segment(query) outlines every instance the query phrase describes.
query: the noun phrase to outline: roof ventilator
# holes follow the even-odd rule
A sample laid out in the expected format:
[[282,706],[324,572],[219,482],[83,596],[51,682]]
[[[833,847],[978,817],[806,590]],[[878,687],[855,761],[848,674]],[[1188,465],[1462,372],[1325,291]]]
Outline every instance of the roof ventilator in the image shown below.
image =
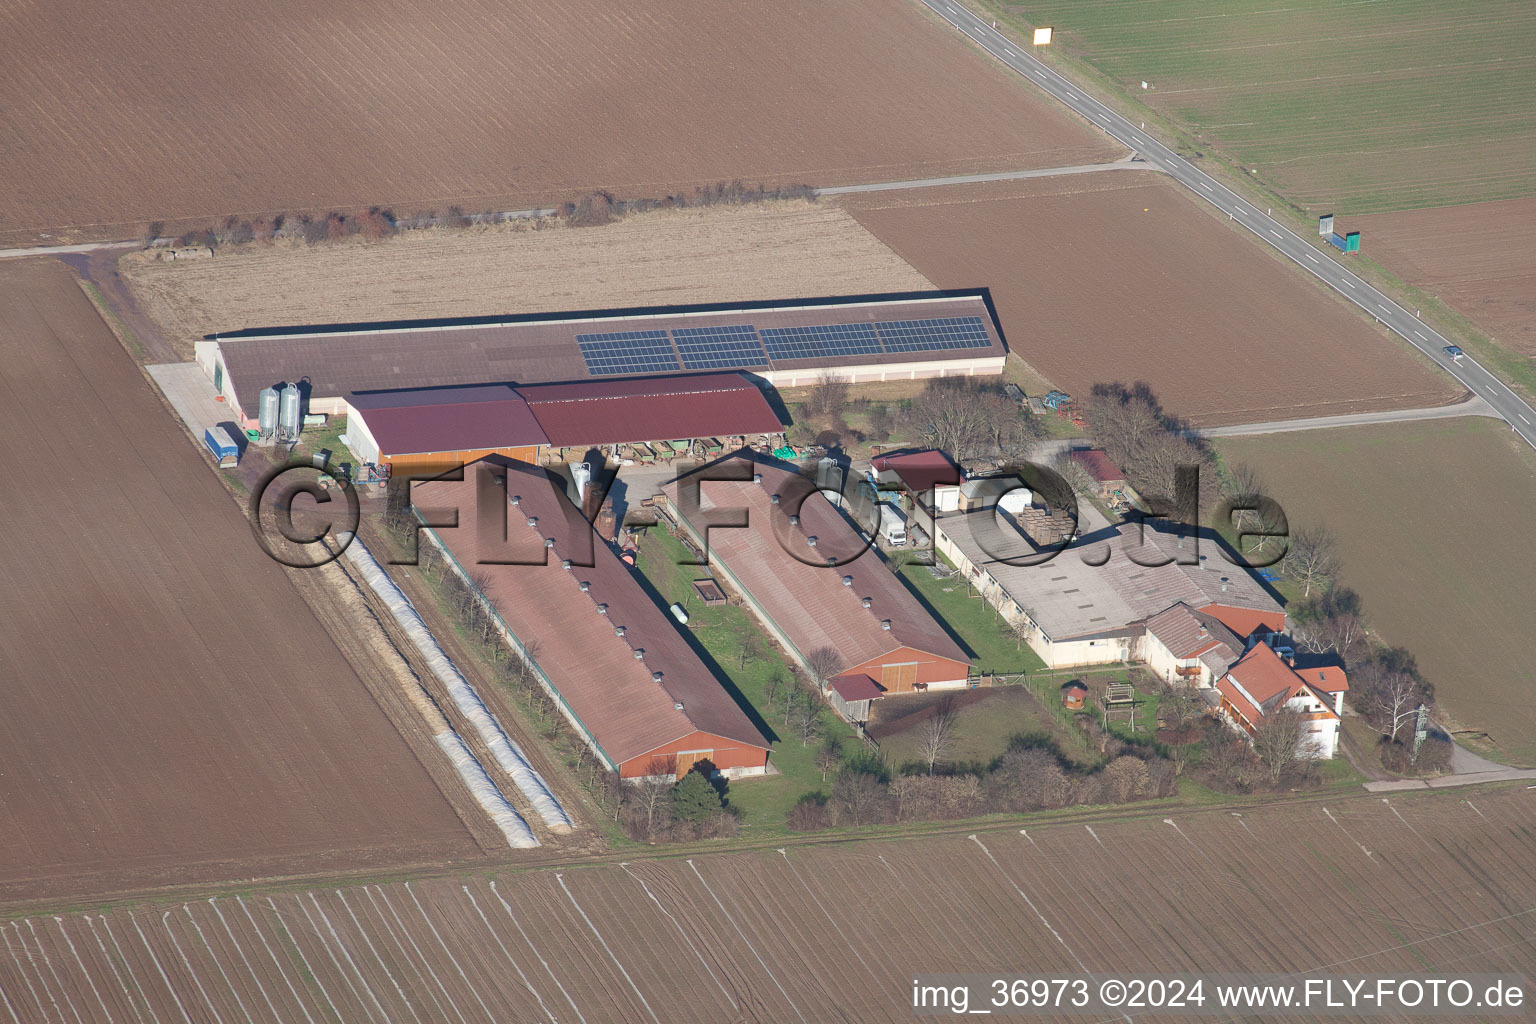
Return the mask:
[[861,598],[861,607],[865,609],[871,608],[872,604],[872,599],[868,597]]
[[891,627],[891,619],[882,619],[881,622],[881,628],[886,631],[890,631]]

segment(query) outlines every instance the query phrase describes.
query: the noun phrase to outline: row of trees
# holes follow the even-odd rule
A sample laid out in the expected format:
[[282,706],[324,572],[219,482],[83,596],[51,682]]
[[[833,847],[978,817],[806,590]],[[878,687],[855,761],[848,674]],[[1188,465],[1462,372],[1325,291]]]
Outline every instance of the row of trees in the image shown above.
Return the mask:
[[[286,214],[248,218],[230,216],[216,226],[189,230],[176,238],[177,245],[216,247],[287,238],[310,244],[342,240],[355,235],[371,240],[387,238],[402,230],[436,227],[464,228],[497,222],[503,215],[492,209],[473,214],[454,204],[441,216],[436,210],[422,212],[408,218],[399,218],[388,208],[375,205],[360,213]],[[606,191],[594,191],[558,207],[555,216],[574,226],[598,226],[611,222],[626,213],[666,208],[745,204],[781,199],[815,199],[815,190],[808,185],[748,186],[736,179],[658,198],[619,200]],[[147,224],[141,240],[146,247],[165,235],[166,223],[155,220]]]
[[788,826],[800,832],[841,826],[857,827],[910,821],[956,819],[983,813],[1038,811],[1080,805],[1114,804],[1172,795],[1178,775],[1171,761],[1153,754],[1120,753],[1097,770],[1083,771],[1066,765],[1051,746],[1038,736],[1017,736],[1006,753],[987,766],[949,774],[920,772],[892,774],[878,762],[867,759],[845,765],[836,775],[828,792],[813,792],[802,797],[789,814]]
[[809,388],[792,429],[792,440],[801,444],[820,443],[830,447],[848,439],[863,440],[865,435],[850,428],[847,415],[861,411],[867,420],[869,437],[882,443],[898,430],[914,444],[942,449],[961,462],[991,461],[999,464],[1023,458],[1031,444],[1043,434],[1037,419],[1018,403],[1008,397],[997,382],[971,377],[934,378],[926,382],[916,397],[892,404],[850,399],[847,380],[827,374]]

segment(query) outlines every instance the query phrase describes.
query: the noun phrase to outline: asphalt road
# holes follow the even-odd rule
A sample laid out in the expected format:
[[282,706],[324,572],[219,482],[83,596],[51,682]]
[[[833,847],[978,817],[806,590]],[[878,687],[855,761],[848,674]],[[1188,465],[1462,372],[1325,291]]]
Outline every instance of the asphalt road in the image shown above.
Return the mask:
[[1197,168],[1134,123],[1128,121],[1000,33],[987,22],[952,0],[922,0],[922,2],[993,56],[1166,173],[1350,300],[1426,354],[1433,362],[1485,401],[1528,443],[1536,448],[1536,410],[1512,393],[1468,354],[1454,359],[1442,351],[1451,342],[1317,248]]

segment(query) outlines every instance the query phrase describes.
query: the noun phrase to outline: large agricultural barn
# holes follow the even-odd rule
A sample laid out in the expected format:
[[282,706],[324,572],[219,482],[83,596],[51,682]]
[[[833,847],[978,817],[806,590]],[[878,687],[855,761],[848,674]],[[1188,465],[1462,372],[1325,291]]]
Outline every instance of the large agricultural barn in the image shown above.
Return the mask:
[[261,329],[215,335],[196,343],[196,358],[244,428],[255,427],[258,395],[265,388],[293,382],[307,390],[308,412],[341,414],[351,392],[509,382],[528,383],[741,370],[776,388],[809,385],[827,373],[855,383],[1001,372],[1008,351],[983,293],[970,292],[792,303],[773,303],[606,313],[575,313],[409,324]]
[[347,445],[359,459],[401,471],[465,464],[492,454],[537,463],[546,451],[642,441],[778,435],[784,427],[763,392],[741,372],[716,374],[578,381],[570,384],[522,385],[493,384],[351,393],[347,398]]
[[[826,676],[867,676],[885,693],[966,685],[971,669],[969,656],[873,552],[864,552],[867,540],[819,491],[807,494],[807,483],[791,463],[736,455],[709,464],[664,487],[679,524],[708,555],[709,562],[742,594],[748,607],[800,663],[810,670],[820,651],[833,651],[836,666]],[[700,481],[698,508],[690,509],[682,492],[691,479]],[[740,526],[711,525],[717,513],[733,517]],[[733,473],[737,480],[711,479]]]
[[766,772],[769,744],[672,623],[544,470],[494,455],[467,468],[463,481],[435,481],[415,486],[412,501],[427,522],[453,521],[443,510],[456,510],[458,527],[423,529],[464,575],[476,577],[509,639],[527,655],[544,687],[598,758],[625,779],[686,773],[694,762],[707,759],[732,778]]

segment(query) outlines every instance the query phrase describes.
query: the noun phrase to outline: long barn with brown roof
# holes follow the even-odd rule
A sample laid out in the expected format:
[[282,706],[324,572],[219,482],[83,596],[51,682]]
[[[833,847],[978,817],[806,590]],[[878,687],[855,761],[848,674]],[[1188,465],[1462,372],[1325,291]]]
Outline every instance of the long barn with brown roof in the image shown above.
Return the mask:
[[884,296],[706,305],[618,311],[580,311],[487,318],[248,329],[212,335],[195,343],[195,356],[242,427],[255,427],[260,390],[289,382],[301,384],[308,412],[341,414],[348,393],[404,388],[445,387],[498,382],[524,384],[740,370],[778,388],[808,385],[827,373],[855,383],[1001,373],[1008,350],[984,292],[934,292]]
[[526,653],[540,680],[570,722],[603,762],[626,779],[685,773],[697,761],[707,759],[730,777],[764,773],[770,744],[621,560],[601,541],[558,484],[543,469],[495,456],[466,467],[463,481],[435,481],[415,486],[412,500],[426,523],[452,521],[450,510],[457,511],[457,528],[434,526],[423,530],[450,555],[462,573],[476,577],[507,635]]
[[827,681],[836,676],[867,675],[887,693],[965,685],[972,665],[968,654],[869,547],[869,541],[788,462],[734,455],[710,464],[664,487],[681,525],[706,552],[710,563],[746,597],[747,605],[801,664]]

